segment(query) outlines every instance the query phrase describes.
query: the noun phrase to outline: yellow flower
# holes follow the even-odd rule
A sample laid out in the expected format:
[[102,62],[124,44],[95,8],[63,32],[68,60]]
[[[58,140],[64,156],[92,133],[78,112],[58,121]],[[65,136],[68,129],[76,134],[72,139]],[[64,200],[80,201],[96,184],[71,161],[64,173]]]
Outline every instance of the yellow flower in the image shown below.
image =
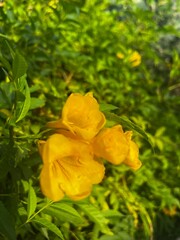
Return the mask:
[[65,104],[62,111],[62,118],[56,121],[48,123],[47,127],[56,128],[65,128],[69,130],[74,134],[85,140],[90,140],[102,129],[105,124],[106,120],[104,115],[99,109],[99,105],[94,97],[92,93],[88,93],[84,96],[80,94],[76,93],[74,93],[70,95]]
[[135,51],[130,55],[129,60],[130,61],[132,66],[135,67],[141,64],[141,55],[136,51]]
[[122,126],[118,125],[115,126],[111,128],[106,128],[101,131],[95,138],[93,144],[94,153],[99,157],[101,157],[114,164],[117,165],[123,162],[125,159],[128,153],[129,149],[129,143],[127,138],[122,129]]
[[117,165],[123,163],[127,165],[136,171],[141,165],[140,159],[139,161],[138,156],[139,151],[137,145],[131,140],[132,132],[128,131],[124,133],[121,125],[117,125],[111,128],[106,128],[101,131],[95,138],[93,142],[93,147],[95,155],[99,157],[101,157],[110,162],[113,164]]
[[127,138],[129,138],[130,142],[129,140],[129,151],[127,156],[123,163],[127,165],[134,170],[138,170],[141,166],[142,164],[138,157],[139,153],[139,150],[137,144],[131,140],[132,134],[132,132],[130,131],[128,131],[124,134],[126,134]]
[[125,57],[124,54],[123,54],[119,52],[116,54],[117,58],[122,59]]
[[58,4],[58,0],[50,0],[48,4],[49,6],[55,9],[56,9]]
[[174,206],[170,208],[164,208],[163,211],[165,214],[169,216],[173,216],[177,214],[177,211],[176,206]]
[[102,181],[104,174],[104,167],[102,163],[93,159],[93,154],[92,149],[90,145],[79,140],[69,138],[61,134],[52,134],[47,141],[39,141],[39,151],[43,161],[43,167],[41,171],[40,177],[40,181],[41,187],[43,194],[52,200],[57,201],[63,198],[64,194],[65,194],[74,200],[82,199],[89,195],[93,184],[96,184]]

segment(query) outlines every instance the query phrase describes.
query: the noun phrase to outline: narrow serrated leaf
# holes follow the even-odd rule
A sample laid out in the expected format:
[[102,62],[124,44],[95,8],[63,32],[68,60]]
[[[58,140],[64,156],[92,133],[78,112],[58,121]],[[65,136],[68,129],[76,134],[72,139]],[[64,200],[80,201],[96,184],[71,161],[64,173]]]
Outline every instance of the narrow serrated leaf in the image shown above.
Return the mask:
[[99,226],[101,232],[102,232],[108,235],[112,235],[112,233],[107,224],[108,223],[108,219],[104,217],[100,210],[91,204],[84,202],[81,202],[77,203],[77,204],[81,210],[83,210],[84,213],[94,222]]
[[[83,222],[83,220],[79,214],[73,207],[66,204],[59,202],[61,203],[54,203],[50,206],[49,207],[44,209],[43,212],[52,216],[58,217],[57,218],[61,221],[66,222],[70,222],[76,225],[77,225]],[[40,205],[38,205],[38,207],[43,207]]]
[[27,218],[29,219],[31,216],[35,211],[37,204],[37,199],[36,194],[33,187],[29,184],[28,200],[27,211]]
[[48,220],[47,219],[36,216],[37,217],[32,220],[31,221],[40,225],[43,227],[44,227],[53,232],[59,237],[60,237],[61,240],[65,240],[61,232],[57,226]]
[[0,85],[0,108],[4,108],[11,109],[12,107],[13,102],[14,98],[14,84],[11,82],[2,82]]
[[13,49],[7,40],[5,40],[5,45],[6,43],[7,47],[9,50],[12,58],[14,58],[15,54],[14,50]]
[[0,37],[7,39],[9,39],[9,37],[5,35],[0,33]]
[[155,137],[159,137],[163,135],[166,129],[164,126],[159,128],[158,128],[155,134]]
[[34,109],[39,108],[45,105],[45,100],[43,99],[36,98],[32,97],[31,100],[30,110]]
[[12,217],[2,202],[0,200],[0,235],[7,237],[5,238],[11,240],[16,240],[16,236],[15,229],[13,222],[13,218]]
[[13,60],[13,64],[12,69],[13,77],[14,81],[18,81],[16,80],[21,77],[26,73],[27,69],[27,64],[24,58],[19,52],[15,52],[15,54]]
[[[17,118],[16,116],[16,123],[18,122],[25,117],[30,108],[31,102],[30,92],[29,87],[27,83],[26,79],[25,79],[24,84],[24,91],[22,93],[24,94],[25,98],[26,99],[22,102],[19,102],[17,106],[20,108],[16,110],[19,111],[16,114]],[[24,76],[20,77],[22,78],[25,78],[25,74]]]
[[3,67],[4,67],[9,71],[11,71],[11,66],[7,59],[1,54],[3,53],[0,53],[0,60],[2,63]]
[[119,108],[111,104],[101,103],[100,106],[100,110],[105,112],[107,111],[111,111],[114,110]]
[[116,210],[110,209],[105,211],[104,210],[103,214],[105,217],[110,218],[119,218],[123,216],[123,214]]
[[113,121],[117,123],[121,124],[125,127],[126,127],[131,130],[133,130],[140,134],[141,135],[152,145],[148,136],[144,130],[140,127],[131,121],[126,117],[122,116],[121,117],[113,113],[108,113],[110,112],[106,113],[105,114],[106,118],[111,121]]

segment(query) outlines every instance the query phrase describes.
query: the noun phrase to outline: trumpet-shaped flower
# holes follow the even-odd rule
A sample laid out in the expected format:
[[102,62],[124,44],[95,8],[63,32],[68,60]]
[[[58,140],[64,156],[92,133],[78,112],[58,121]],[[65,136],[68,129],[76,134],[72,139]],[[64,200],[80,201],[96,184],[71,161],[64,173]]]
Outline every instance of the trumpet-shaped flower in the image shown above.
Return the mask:
[[106,120],[104,115],[99,109],[99,105],[94,97],[92,93],[88,93],[84,96],[80,94],[76,93],[74,93],[70,95],[65,104],[62,111],[62,118],[56,121],[48,123],[48,127],[55,128],[65,128],[69,130],[75,135],[85,140],[90,140],[102,129],[105,124]]
[[61,134],[52,134],[47,141],[39,141],[39,151],[41,155],[43,162],[43,167],[41,171],[40,180],[41,187],[43,194],[52,200],[55,201],[62,199],[65,194],[71,198],[75,200],[82,199],[89,195],[91,191],[92,185],[101,182],[104,176],[104,167],[102,163],[93,159],[93,154],[92,149],[90,145],[81,141],[71,138],[69,138]]
[[94,152],[98,157],[101,157],[105,159],[113,164],[117,165],[123,163],[127,165],[133,169],[136,170],[140,168],[141,164],[140,160],[138,158],[138,153],[139,153],[137,145],[131,140],[132,134],[131,130],[124,133],[121,125],[117,125],[111,128],[106,128],[101,131],[95,138],[93,142],[93,146]]
[[129,151],[129,142],[120,125],[117,125],[111,128],[106,128],[101,131],[95,138],[93,143],[93,147],[95,154],[99,157],[101,157],[112,163],[116,165],[122,163],[125,159]]

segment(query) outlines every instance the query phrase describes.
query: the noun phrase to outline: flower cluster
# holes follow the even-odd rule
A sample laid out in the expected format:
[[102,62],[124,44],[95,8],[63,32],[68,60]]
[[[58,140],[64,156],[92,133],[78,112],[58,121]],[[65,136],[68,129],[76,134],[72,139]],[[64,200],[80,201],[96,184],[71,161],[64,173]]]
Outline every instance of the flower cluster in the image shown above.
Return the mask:
[[113,164],[117,165],[123,163],[135,170],[141,166],[141,162],[138,158],[138,146],[131,140],[132,132],[128,131],[124,133],[122,128],[119,124],[111,128],[105,128],[106,119],[103,113],[99,109],[99,105],[92,93],[88,93],[84,96],[75,92],[69,96],[62,110],[62,114],[60,119],[56,121],[47,123],[47,126],[54,129],[56,132],[45,141],[39,140],[39,151],[43,161],[43,165],[40,177],[40,183],[43,194],[54,201],[62,199],[65,194],[74,200],[83,199],[91,193],[92,185],[100,183],[104,177],[105,169],[102,160],[103,158]]

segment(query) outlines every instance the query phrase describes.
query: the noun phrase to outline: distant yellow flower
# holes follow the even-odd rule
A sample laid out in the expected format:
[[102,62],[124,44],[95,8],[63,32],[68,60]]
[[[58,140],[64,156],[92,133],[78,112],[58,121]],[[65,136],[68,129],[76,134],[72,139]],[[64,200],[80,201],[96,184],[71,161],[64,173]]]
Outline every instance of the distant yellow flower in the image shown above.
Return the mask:
[[141,55],[136,51],[135,51],[130,55],[129,60],[130,61],[132,66],[135,67],[141,64]]
[[122,59],[125,57],[124,54],[123,54],[119,52],[119,53],[116,54],[117,58]]
[[49,6],[55,9],[56,9],[59,1],[57,0],[50,0],[48,4]]
[[95,98],[94,98],[92,93],[88,93],[84,96],[78,93],[74,93],[70,95],[65,104],[62,111],[62,118],[56,121],[48,123],[47,127],[56,128],[65,128],[71,131],[73,134],[78,136],[85,140],[90,140],[102,129],[106,122],[105,116],[104,115],[99,109],[99,105]]
[[177,214],[177,211],[176,206],[174,206],[170,208],[164,208],[163,211],[165,214],[169,216],[173,216]]
[[95,154],[99,157],[101,157],[110,162],[113,164],[117,165],[123,163],[127,165],[136,171],[139,167],[140,169],[141,164],[140,160],[138,158],[138,148],[136,144],[131,140],[132,132],[128,131],[124,133],[121,125],[117,125],[111,128],[106,128],[101,131],[94,139],[93,144],[93,149]]
[[85,143],[79,140],[69,138],[61,134],[52,134],[47,141],[39,141],[39,151],[43,161],[43,166],[40,177],[40,181],[41,187],[43,194],[52,200],[57,201],[63,198],[64,194],[75,200],[83,199],[89,195],[93,184],[96,184],[101,182],[104,176],[104,167],[102,163],[93,159],[93,153],[90,144]]

